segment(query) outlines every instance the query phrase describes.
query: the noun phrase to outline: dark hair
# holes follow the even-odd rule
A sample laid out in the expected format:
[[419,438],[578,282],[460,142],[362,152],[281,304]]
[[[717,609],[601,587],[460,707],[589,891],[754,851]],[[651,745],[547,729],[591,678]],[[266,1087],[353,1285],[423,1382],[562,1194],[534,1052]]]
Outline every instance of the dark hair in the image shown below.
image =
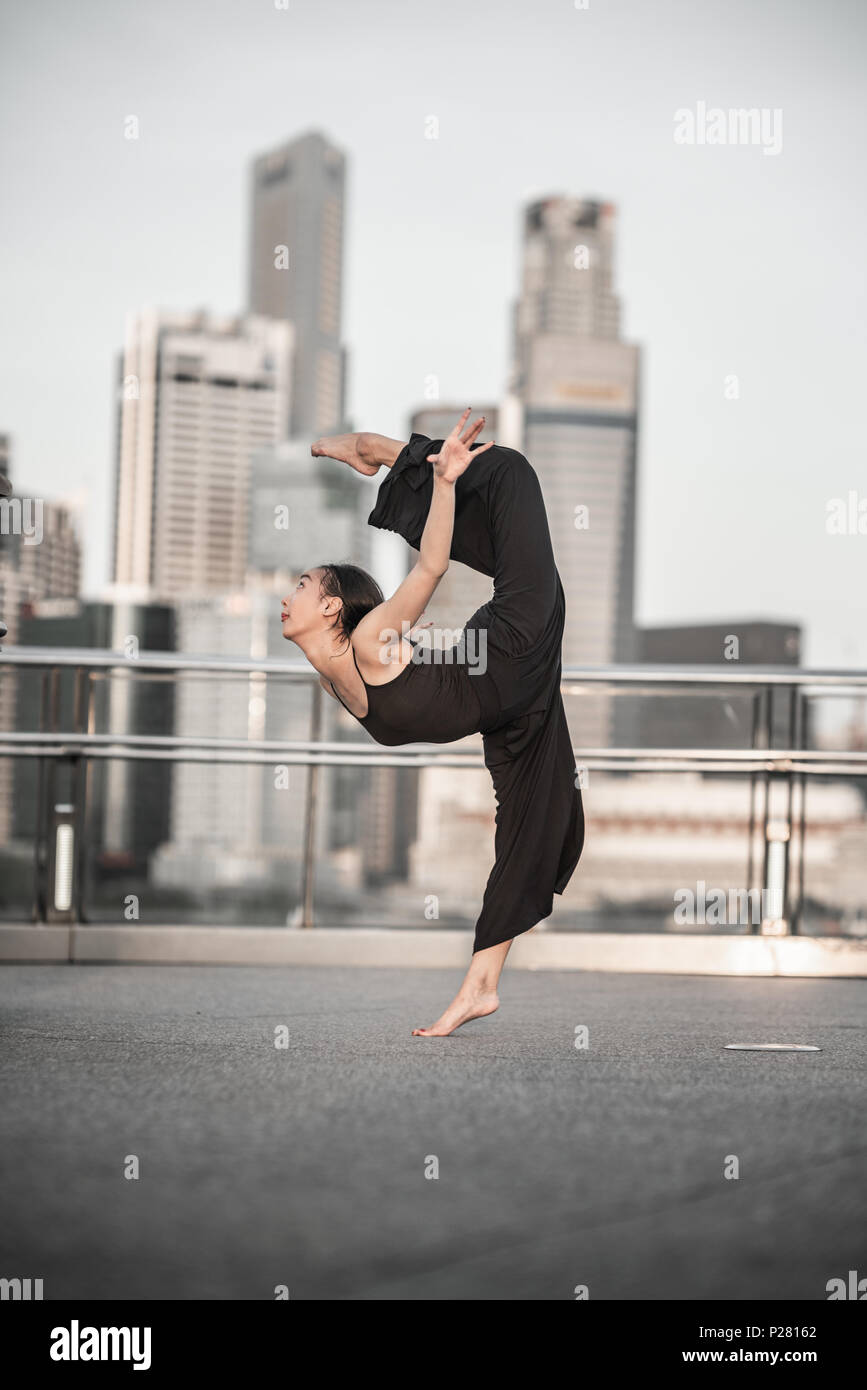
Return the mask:
[[339,597],[342,601],[342,607],[333,626],[348,643],[351,633],[365,615],[385,600],[379,585],[366,571],[350,563],[336,564],[330,563],[320,567],[322,571],[320,592],[324,595]]

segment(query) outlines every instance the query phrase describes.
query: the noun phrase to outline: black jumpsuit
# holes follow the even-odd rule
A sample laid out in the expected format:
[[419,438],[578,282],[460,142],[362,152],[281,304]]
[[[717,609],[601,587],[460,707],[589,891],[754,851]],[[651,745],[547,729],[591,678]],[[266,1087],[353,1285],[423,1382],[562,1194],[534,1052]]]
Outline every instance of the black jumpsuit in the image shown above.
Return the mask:
[[[493,597],[467,621],[450,661],[442,653],[418,650],[397,678],[380,686],[365,683],[369,713],[359,721],[378,743],[391,746],[413,742],[451,742],[478,731],[482,732],[485,763],[492,776],[496,801],[495,858],[475,930],[474,953],[523,934],[553,911],[553,892],[563,892],[580,858],[584,841],[584,809],[560,687],[565,597],[554,559],[541,486],[529,461],[516,450],[493,444],[455,482],[455,522],[450,557],[494,578]],[[418,550],[432,500],[433,468],[426,455],[439,452],[444,441],[414,432],[381,483],[368,524],[399,534]]]

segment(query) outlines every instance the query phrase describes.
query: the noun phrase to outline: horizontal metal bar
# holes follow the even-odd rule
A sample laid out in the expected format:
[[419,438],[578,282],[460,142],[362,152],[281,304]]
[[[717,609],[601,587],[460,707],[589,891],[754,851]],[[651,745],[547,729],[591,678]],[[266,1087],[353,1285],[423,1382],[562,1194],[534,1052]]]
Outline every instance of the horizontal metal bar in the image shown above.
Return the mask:
[[[38,745],[37,753],[61,744],[66,751],[81,752],[95,750],[102,746],[184,749],[255,751],[278,754],[284,751],[313,751],[342,752],[346,750],[374,757],[382,745],[375,744],[300,740],[259,740],[188,735],[90,734],[74,732],[49,731],[45,732],[14,732],[0,734],[0,748],[5,744]],[[463,751],[451,745],[418,743],[403,746],[426,751],[449,746],[458,758],[479,756],[476,747]]]
[[[96,734],[51,731],[47,732],[13,732],[0,734],[0,752],[20,753],[27,747],[39,756],[51,750],[69,754],[97,756],[101,749],[141,748],[174,751],[202,750],[208,752],[259,752],[276,757],[294,753],[347,755],[375,764],[382,746],[377,744],[298,740],[251,740],[189,735]],[[602,757],[627,764],[640,757],[676,762],[700,759],[710,762],[727,761],[737,765],[754,764],[761,770],[789,771],[795,763],[803,764],[844,762],[867,772],[867,751],[796,749],[657,748],[627,747],[582,750],[582,757]],[[468,761],[474,765],[482,759],[480,745],[462,750],[452,745],[419,743],[399,745],[390,751],[394,757],[409,759],[418,753],[429,754],[434,760],[447,755],[438,751],[448,749],[448,757],[459,762]]]
[[[563,693],[578,693],[581,685],[626,685],[647,683],[653,685],[764,686],[867,689],[867,672],[770,666],[692,665],[643,664],[623,665],[569,666],[562,668]],[[228,676],[259,673],[277,676],[290,681],[312,682],[318,677],[315,669],[306,662],[298,661],[232,659],[223,657],[195,656],[169,652],[142,652],[135,657],[102,649],[11,646],[0,651],[0,667],[76,668],[90,670],[162,673],[196,673]]]
[[[374,760],[353,755],[325,754],[294,754],[281,757],[280,764],[305,767],[317,766],[404,767],[442,766],[457,768],[485,768],[481,758],[475,761],[454,759],[448,755],[436,758],[422,754],[399,758],[391,754]],[[217,754],[203,750],[187,750],[179,752],[165,750],[121,749],[92,750],[87,754],[87,758],[152,761],[166,761],[170,763],[191,763],[253,765],[274,766],[275,759],[263,753],[251,755],[230,751]],[[36,755],[51,758],[64,758],[72,755],[62,750],[34,750]],[[19,749],[11,756],[28,756]]]
[[[274,765],[277,760],[286,765],[311,766],[426,767],[485,768],[481,752],[462,755],[447,745],[441,748],[409,745],[383,753],[378,746],[342,744],[330,745],[331,751],[303,744],[254,749],[244,743],[224,742],[218,747],[182,742],[168,746],[156,739],[156,746],[118,739],[93,745],[83,738],[50,743],[31,741],[41,736],[20,735],[21,743],[0,738],[0,756],[64,758],[77,757],[113,759]],[[589,751],[573,749],[576,765],[590,770],[731,772],[738,773],[765,772],[847,776],[864,776],[865,768],[864,754],[840,754],[838,758],[809,749],[800,754],[784,750],[779,756],[740,750],[699,751],[691,750],[654,751],[612,750]]]

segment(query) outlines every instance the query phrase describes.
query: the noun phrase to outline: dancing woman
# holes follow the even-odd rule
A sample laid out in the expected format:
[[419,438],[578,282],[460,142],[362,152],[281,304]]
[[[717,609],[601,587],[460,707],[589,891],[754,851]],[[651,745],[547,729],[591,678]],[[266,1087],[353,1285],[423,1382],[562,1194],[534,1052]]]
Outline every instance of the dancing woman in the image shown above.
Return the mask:
[[[493,443],[475,444],[485,416],[465,428],[469,407],[446,439],[436,440],[413,432],[408,443],[366,432],[319,439],[311,454],[332,457],[369,476],[388,467],[368,524],[399,533],[420,557],[389,600],[368,573],[350,565],[323,565],[302,574],[295,592],[282,603],[282,635],[297,644],[320,675],[320,683],[381,745],[454,741],[479,731],[496,798],[495,859],[476,926],[472,961],[457,996],[432,1027],[413,1029],[416,1036],[446,1036],[470,1019],[493,1013],[498,1008],[497,983],[512,940],[552,913],[554,892],[563,893],[580,857],[584,840],[584,812],[560,687],[565,598],[553,554],[544,502],[536,473],[522,453]],[[450,557],[493,578],[493,597],[468,620],[451,659],[419,662],[407,634],[415,626],[448,567]]]

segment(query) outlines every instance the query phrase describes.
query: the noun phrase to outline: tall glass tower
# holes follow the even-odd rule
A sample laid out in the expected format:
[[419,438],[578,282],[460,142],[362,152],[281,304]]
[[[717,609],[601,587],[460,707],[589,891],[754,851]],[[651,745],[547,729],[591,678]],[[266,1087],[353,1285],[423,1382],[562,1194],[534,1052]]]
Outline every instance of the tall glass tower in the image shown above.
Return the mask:
[[[557,563],[566,593],[567,611],[563,648],[564,664],[606,664],[634,660],[633,602],[640,348],[620,339],[619,304],[611,283],[615,210],[609,202],[553,196],[525,207],[521,291],[514,310],[514,353],[510,390],[520,401],[523,418],[523,449],[538,473],[545,497]],[[582,703],[581,745],[608,745],[612,740],[611,699],[602,696]]]
[[294,359],[288,434],[314,437],[340,431],[344,423],[346,360],[341,340],[345,156],[319,132],[310,132],[254,159],[251,171],[248,290],[250,313],[291,321],[294,328]]

